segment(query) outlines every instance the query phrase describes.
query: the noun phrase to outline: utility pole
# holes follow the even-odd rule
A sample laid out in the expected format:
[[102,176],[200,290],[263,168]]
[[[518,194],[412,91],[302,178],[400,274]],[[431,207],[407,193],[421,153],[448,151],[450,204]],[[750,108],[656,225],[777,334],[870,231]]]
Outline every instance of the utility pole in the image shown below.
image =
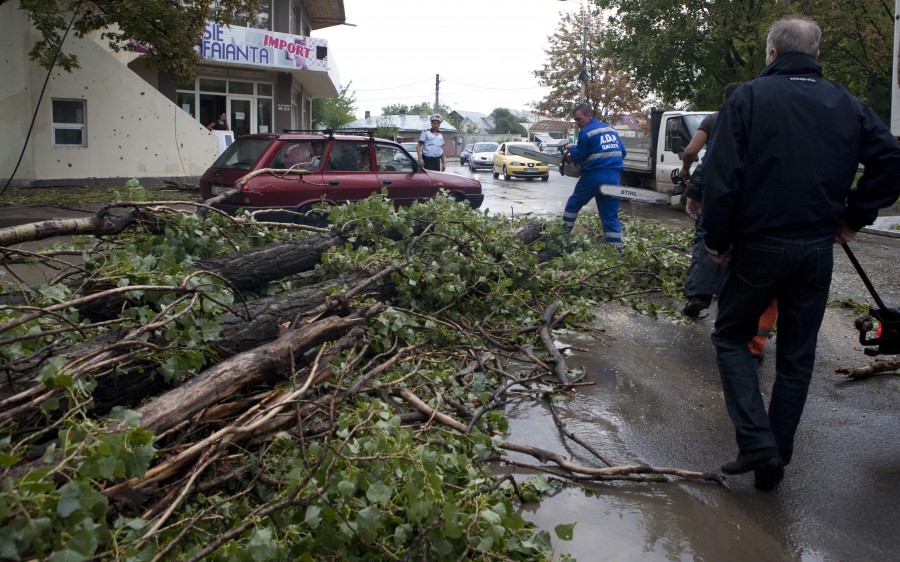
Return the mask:
[[436,74],[435,85],[435,93],[434,112],[436,115],[439,111],[439,82],[440,84],[439,74]]
[[579,102],[584,103],[586,99],[587,67],[587,46],[588,24],[588,13],[586,12],[584,2],[582,1],[581,5],[582,27],[582,55],[581,68],[579,76],[580,83],[580,91]]

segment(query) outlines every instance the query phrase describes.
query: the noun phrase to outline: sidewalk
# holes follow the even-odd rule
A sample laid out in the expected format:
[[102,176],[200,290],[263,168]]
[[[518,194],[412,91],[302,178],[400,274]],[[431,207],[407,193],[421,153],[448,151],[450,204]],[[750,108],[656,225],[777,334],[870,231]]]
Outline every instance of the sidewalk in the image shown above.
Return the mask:
[[861,232],[886,236],[900,238],[900,216],[884,216],[878,218],[872,226],[862,228]]

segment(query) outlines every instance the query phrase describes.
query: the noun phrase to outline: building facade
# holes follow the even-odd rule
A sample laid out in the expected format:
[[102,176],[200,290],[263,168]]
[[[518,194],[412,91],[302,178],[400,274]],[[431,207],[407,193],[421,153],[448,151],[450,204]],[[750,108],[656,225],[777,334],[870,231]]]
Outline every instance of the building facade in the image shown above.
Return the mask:
[[137,178],[147,185],[170,181],[189,183],[205,171],[221,151],[224,136],[207,128],[224,112],[233,135],[310,128],[312,99],[336,97],[341,89],[337,69],[330,61],[327,41],[309,36],[314,30],[345,23],[344,0],[264,0],[254,21],[236,21],[231,27],[209,23],[196,48],[202,60],[195,68],[197,77],[192,83],[176,83],[169,75],[148,69],[140,52],[113,52],[98,33],[81,39],[68,36],[62,50],[77,56],[81,67],[70,73],[56,69],[49,73],[27,57],[39,35],[15,0],[0,3],[0,25],[4,31],[0,40],[5,56],[0,59],[0,139],[0,182],[5,185],[11,176],[15,185],[40,186],[120,185],[129,178]]

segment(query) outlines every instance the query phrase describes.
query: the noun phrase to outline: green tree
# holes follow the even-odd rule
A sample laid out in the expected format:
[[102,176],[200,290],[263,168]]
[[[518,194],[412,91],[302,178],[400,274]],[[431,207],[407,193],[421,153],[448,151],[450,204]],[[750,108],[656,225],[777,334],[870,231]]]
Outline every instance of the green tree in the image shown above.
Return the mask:
[[604,55],[637,78],[637,90],[644,96],[656,93],[664,105],[674,106],[684,102],[696,109],[716,108],[721,102],[721,93],[726,83],[751,79],[757,75],[765,64],[765,35],[769,24],[785,10],[781,3],[752,0],[744,2],[710,2],[695,0],[676,2],[661,0],[596,0],[597,5],[604,10],[612,10],[601,44]]
[[328,98],[314,99],[312,106],[312,121],[319,126],[332,130],[336,130],[355,120],[354,107],[356,100],[355,93],[349,91],[352,81],[342,88],[338,96],[334,98]]
[[508,109],[504,108],[495,108],[491,114],[494,121],[494,127],[491,132],[494,134],[513,134],[523,136],[526,134],[526,130],[519,122],[519,118]]
[[[426,101],[423,101],[418,104],[409,106],[405,104],[392,104],[382,107],[382,115],[399,115],[401,111],[409,115],[417,115],[423,112],[430,115],[434,113],[433,109],[433,105]],[[445,121],[453,111],[448,107],[439,103],[438,109],[438,113],[442,115]]]
[[200,59],[194,48],[204,32],[207,21],[223,24],[231,24],[237,15],[250,21],[258,16],[256,12],[262,0],[183,0],[176,2],[169,0],[143,0],[138,3],[126,0],[20,0],[20,9],[26,12],[40,36],[28,55],[45,68],[56,66],[70,72],[80,67],[77,57],[62,51],[57,55],[57,51],[70,24],[76,38],[97,30],[102,30],[101,37],[106,40],[113,51],[130,51],[147,48],[145,60],[148,67],[170,74],[176,81],[185,82],[195,79],[193,68]]
[[398,127],[394,126],[390,120],[381,118],[377,122],[377,127],[375,131],[375,137],[393,140],[396,140],[399,131]]
[[[570,13],[562,16],[558,29],[549,39],[548,58],[542,68],[534,73],[541,85],[550,88],[550,93],[536,105],[536,109],[561,118],[567,118],[580,98],[582,79],[585,83],[585,101],[591,104],[599,118],[614,117],[641,111],[645,104],[629,73],[619,70],[611,60],[602,56],[601,41],[602,18],[597,12],[582,22],[580,15]],[[584,73],[582,77],[582,63],[584,63]],[[582,26],[587,23],[587,30]]]
[[888,123],[890,118],[894,14],[892,5],[888,2],[869,0],[794,0],[792,7],[803,13],[813,14],[823,33],[820,48],[824,75],[828,78],[842,85],[869,104]]
[[596,6],[611,13],[601,44],[602,53],[637,78],[637,88],[642,95],[656,94],[668,106],[683,104],[695,109],[711,109],[720,105],[722,88],[730,82],[751,80],[765,68],[765,42],[768,29],[773,21],[791,13],[810,14],[823,29],[820,60],[825,77],[846,86],[849,91],[867,101],[884,120],[890,113],[890,85],[892,61],[893,7],[882,0],[821,0],[718,2],[687,0],[675,3],[665,0],[593,0]]

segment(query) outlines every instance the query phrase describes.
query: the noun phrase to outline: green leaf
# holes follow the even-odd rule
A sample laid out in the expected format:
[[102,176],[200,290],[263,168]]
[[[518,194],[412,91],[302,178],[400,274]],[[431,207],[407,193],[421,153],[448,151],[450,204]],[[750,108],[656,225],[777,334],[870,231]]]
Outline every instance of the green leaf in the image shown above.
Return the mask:
[[73,550],[61,550],[53,553],[47,560],[49,562],[82,562],[89,559],[88,557]]
[[316,505],[311,505],[307,507],[304,520],[305,522],[310,528],[315,529],[318,527],[321,522],[321,508]]
[[391,500],[392,488],[381,482],[375,482],[370,485],[366,493],[367,499],[371,502],[379,504],[386,504]]
[[575,523],[569,524],[560,524],[555,526],[554,529],[556,535],[560,540],[569,541],[573,539]]
[[256,527],[253,532],[247,546],[250,554],[251,559],[257,562],[265,562],[275,559],[278,552],[277,544],[272,540],[272,530],[266,527]]

